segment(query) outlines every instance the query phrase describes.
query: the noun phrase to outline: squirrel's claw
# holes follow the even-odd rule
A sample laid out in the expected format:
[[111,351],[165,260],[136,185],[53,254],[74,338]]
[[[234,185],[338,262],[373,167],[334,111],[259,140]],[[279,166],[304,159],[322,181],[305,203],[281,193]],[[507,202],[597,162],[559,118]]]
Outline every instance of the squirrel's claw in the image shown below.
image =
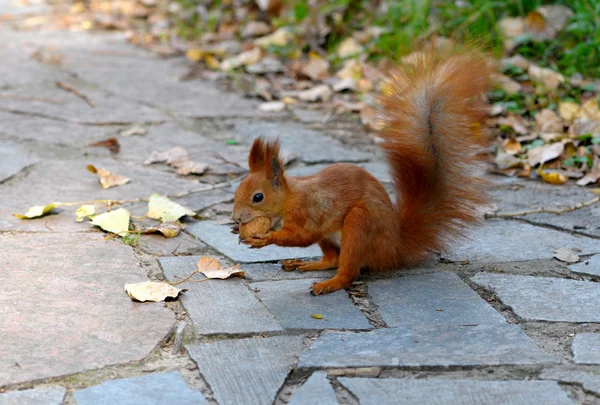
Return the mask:
[[265,233],[267,234],[256,234],[246,238],[241,242],[250,246],[250,248],[261,248],[271,244],[273,243],[270,240],[270,233]]

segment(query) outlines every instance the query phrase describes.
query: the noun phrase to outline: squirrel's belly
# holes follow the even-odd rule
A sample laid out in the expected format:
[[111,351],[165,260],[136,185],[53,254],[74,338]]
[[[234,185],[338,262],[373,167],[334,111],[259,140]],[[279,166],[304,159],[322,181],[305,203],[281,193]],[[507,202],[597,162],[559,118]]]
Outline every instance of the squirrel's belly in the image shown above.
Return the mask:
[[342,231],[340,231],[327,235],[325,239],[327,240],[339,248],[341,247],[342,235]]

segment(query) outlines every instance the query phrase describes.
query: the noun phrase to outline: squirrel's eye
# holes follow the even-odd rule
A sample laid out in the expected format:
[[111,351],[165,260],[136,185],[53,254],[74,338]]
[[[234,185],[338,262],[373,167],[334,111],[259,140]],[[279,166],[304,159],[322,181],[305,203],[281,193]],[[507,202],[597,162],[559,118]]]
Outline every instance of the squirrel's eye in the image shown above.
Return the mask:
[[262,201],[264,199],[264,195],[261,193],[255,193],[253,197],[253,201],[254,203],[258,203]]

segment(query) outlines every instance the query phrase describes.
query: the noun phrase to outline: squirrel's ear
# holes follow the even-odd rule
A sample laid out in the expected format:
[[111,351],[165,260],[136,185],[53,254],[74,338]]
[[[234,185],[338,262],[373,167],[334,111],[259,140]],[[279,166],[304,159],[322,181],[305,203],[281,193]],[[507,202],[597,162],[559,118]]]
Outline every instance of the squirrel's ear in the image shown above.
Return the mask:
[[265,150],[265,164],[266,174],[267,178],[271,180],[271,183],[274,188],[281,188],[283,184],[284,180],[283,176],[284,174],[284,166],[282,161],[279,155],[280,150],[279,139],[274,142],[266,145]]
[[250,171],[255,172],[263,170],[265,166],[265,147],[264,142],[262,138],[256,138],[252,146],[249,156],[248,162]]

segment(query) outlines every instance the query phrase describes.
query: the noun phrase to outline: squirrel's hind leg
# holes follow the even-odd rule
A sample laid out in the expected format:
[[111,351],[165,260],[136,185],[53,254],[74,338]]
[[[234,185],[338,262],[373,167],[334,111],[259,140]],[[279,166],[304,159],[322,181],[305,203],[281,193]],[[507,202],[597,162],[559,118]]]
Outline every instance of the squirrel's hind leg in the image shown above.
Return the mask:
[[339,247],[327,239],[324,239],[318,242],[324,255],[320,261],[306,261],[295,259],[282,261],[282,268],[287,271],[297,270],[302,272],[307,271],[326,270],[338,268],[339,256]]
[[338,270],[333,278],[325,281],[313,284],[310,291],[314,295],[322,295],[349,287],[360,275],[361,262],[364,260],[365,252],[364,248],[365,241],[369,239],[368,233],[370,217],[365,207],[361,205],[356,205],[349,211],[344,220]]

